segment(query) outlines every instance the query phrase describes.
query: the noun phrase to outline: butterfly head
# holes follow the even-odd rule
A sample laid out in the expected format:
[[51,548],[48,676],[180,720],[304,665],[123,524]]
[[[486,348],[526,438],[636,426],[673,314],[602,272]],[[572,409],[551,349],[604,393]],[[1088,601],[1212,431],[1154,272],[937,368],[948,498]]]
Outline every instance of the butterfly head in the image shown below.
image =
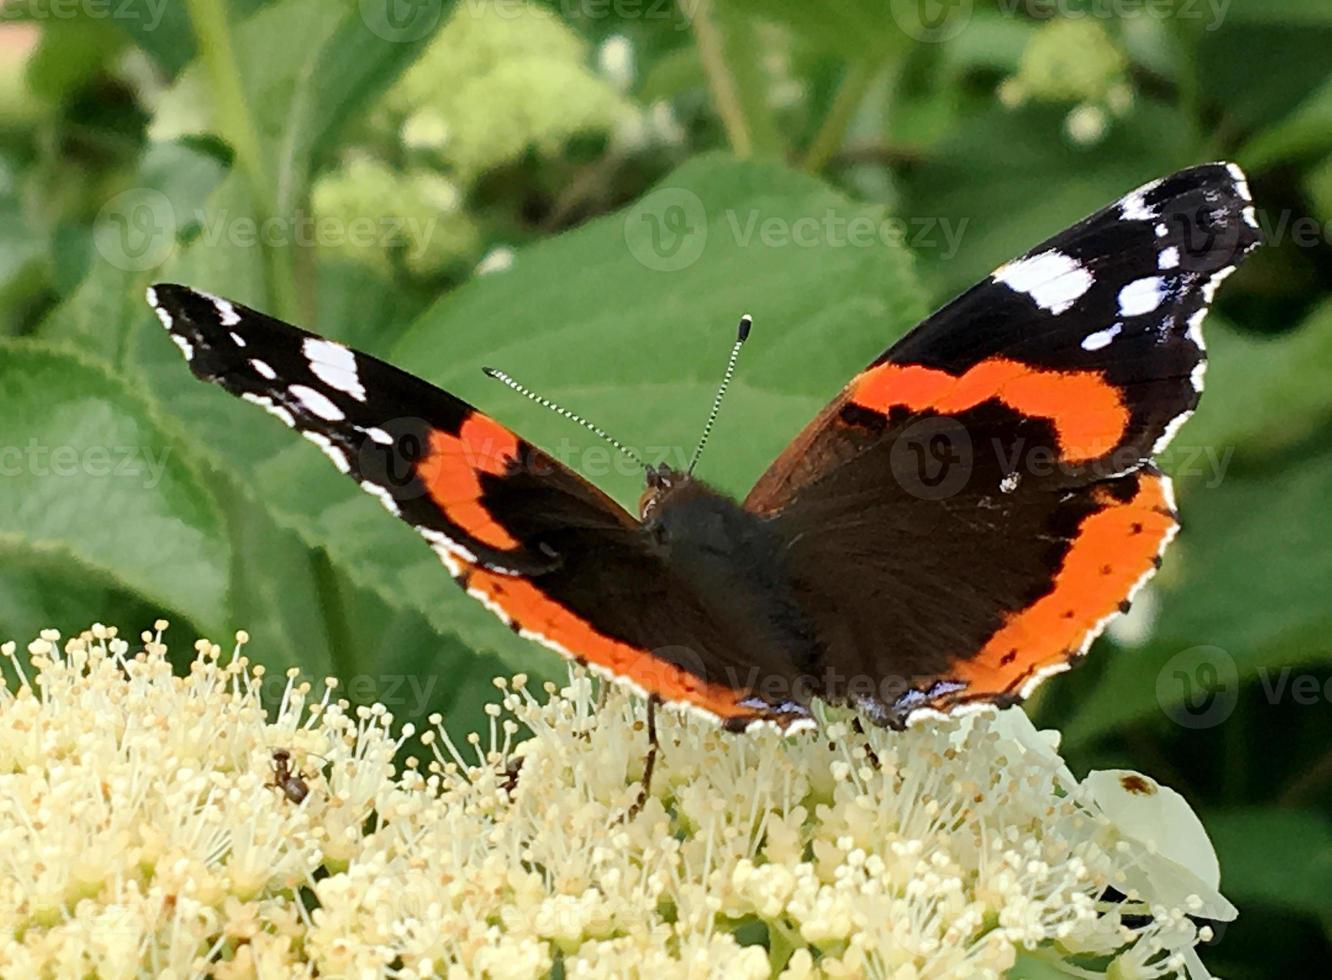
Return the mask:
[[640,519],[646,521],[651,517],[665,498],[693,482],[692,477],[687,473],[672,468],[663,462],[654,467],[646,467],[646,486],[639,502]]

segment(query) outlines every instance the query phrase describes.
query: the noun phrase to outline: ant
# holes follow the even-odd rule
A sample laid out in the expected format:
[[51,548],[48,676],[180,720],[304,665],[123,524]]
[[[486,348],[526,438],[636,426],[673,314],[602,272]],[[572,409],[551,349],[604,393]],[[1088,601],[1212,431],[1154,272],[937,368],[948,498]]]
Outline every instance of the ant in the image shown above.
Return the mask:
[[274,768],[273,779],[269,786],[281,789],[288,800],[297,806],[305,800],[309,792],[309,786],[303,773],[290,769],[291,752],[287,749],[279,748],[273,751],[272,756]]

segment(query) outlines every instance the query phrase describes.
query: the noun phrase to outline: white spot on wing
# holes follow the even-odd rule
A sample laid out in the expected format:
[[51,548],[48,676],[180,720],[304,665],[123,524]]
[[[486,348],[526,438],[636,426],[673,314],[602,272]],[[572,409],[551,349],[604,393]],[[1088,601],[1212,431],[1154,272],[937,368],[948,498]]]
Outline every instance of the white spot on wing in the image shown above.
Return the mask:
[[224,299],[214,298],[214,302],[220,317],[220,321],[223,326],[232,326],[240,322],[240,316],[231,303]]
[[1193,411],[1185,411],[1171,419],[1166,425],[1161,436],[1157,439],[1152,448],[1152,455],[1157,455],[1168,446],[1184,423],[1192,416]]
[[234,332],[230,332],[230,337],[237,346],[243,348],[247,346],[246,342],[242,336]]
[[251,359],[249,363],[254,370],[263,377],[268,380],[275,380],[277,376],[272,367],[262,360],[256,359]]
[[1038,305],[1054,314],[1062,313],[1069,308],[1092,286],[1094,279],[1090,272],[1075,259],[1055,251],[1049,251],[1015,260],[1002,266],[993,273],[993,279],[1030,296]]
[[290,427],[296,428],[295,418],[287,409],[277,404],[270,398],[249,392],[241,392],[240,397],[244,400],[260,406]]
[[1158,268],[1162,270],[1167,270],[1176,268],[1179,264],[1179,249],[1175,246],[1169,246],[1161,250],[1158,256]]
[[340,472],[347,474],[350,470],[348,459],[342,449],[336,445],[326,436],[322,433],[310,430],[306,430],[301,433],[306,439],[320,448]]
[[369,427],[363,430],[373,441],[382,445],[393,445],[393,439],[391,435],[381,428],[377,427]]
[[1120,314],[1124,316],[1134,316],[1151,312],[1157,308],[1165,296],[1164,280],[1160,277],[1154,276],[1135,280],[1121,289],[1118,298]]
[[396,516],[400,516],[400,510],[395,500],[389,491],[383,487],[367,480],[359,483],[363,490],[378,499],[388,511]]
[[1109,345],[1122,329],[1122,324],[1116,323],[1109,327],[1086,336],[1081,343],[1082,349],[1090,352],[1099,350]]
[[1228,276],[1234,272],[1236,267],[1234,265],[1230,265],[1217,270],[1202,287],[1202,292],[1206,303],[1211,303],[1217,290],[1221,284]]
[[1120,211],[1123,218],[1127,220],[1135,220],[1148,221],[1157,217],[1157,212],[1147,204],[1145,198],[1148,193],[1160,184],[1159,179],[1146,184],[1124,196],[1119,203]]
[[345,419],[345,415],[332,401],[319,391],[303,385],[292,385],[289,390],[292,396],[299,400],[305,408],[315,415],[329,421],[341,421]]
[[1204,339],[1201,329],[1202,323],[1205,318],[1208,311],[1206,307],[1201,307],[1189,317],[1187,323],[1187,335],[1198,348],[1204,348]]
[[187,361],[192,360],[194,353],[193,347],[187,339],[178,333],[172,331],[169,335],[171,340],[181,351]]
[[305,338],[302,349],[314,374],[331,387],[363,403],[366,399],[366,392],[359,379],[356,356],[351,350],[339,344],[319,338]]
[[1001,492],[1006,493],[1011,493],[1016,489],[1020,481],[1020,474],[1016,472],[1011,472],[1002,478],[999,485]]
[[1236,184],[1236,191],[1244,200],[1249,201],[1251,198],[1246,176],[1241,168],[1236,164],[1232,162],[1227,162],[1226,167]]

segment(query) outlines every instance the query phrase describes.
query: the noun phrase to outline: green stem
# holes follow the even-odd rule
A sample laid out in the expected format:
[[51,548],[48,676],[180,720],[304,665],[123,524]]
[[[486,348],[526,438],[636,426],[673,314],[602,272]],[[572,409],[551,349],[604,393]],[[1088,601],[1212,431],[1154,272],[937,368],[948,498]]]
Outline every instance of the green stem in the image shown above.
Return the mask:
[[[278,216],[276,197],[265,162],[259,135],[244,92],[226,7],[223,0],[186,0],[201,58],[209,77],[218,131],[234,150],[238,164],[248,181],[260,223]],[[287,250],[265,245],[263,249],[269,289],[280,313],[289,317],[296,311],[296,298]]]
[[804,156],[802,168],[812,173],[821,171],[842,146],[856,110],[861,103],[878,70],[878,62],[866,60],[849,65],[824,120]]
[[700,59],[706,75],[716,109],[725,129],[730,146],[734,154],[743,159],[753,154],[753,141],[735,76],[728,65],[721,31],[713,15],[711,2],[698,2],[691,20]]
[[312,577],[323,618],[329,652],[335,675],[345,681],[357,674],[357,656],[353,649],[350,629],[345,613],[340,585],[336,571],[326,551],[316,548],[310,555]]

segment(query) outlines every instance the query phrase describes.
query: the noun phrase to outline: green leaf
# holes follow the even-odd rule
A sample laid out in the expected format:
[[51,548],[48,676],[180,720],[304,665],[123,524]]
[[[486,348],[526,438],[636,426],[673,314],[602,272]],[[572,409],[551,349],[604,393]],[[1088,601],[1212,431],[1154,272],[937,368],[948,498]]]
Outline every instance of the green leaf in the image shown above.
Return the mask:
[[[1209,347],[1207,388],[1196,416],[1180,431],[1179,445],[1190,451],[1202,448],[1215,450],[1217,458],[1270,456],[1310,436],[1332,418],[1332,390],[1327,381],[1332,375],[1332,300],[1325,300],[1293,331],[1274,337],[1239,333],[1212,315],[1205,326]],[[1181,450],[1171,450],[1174,458],[1181,459]]]
[[1230,0],[1223,14],[1228,21],[1237,24],[1278,24],[1298,26],[1332,26],[1332,8],[1322,0]]
[[[886,15],[885,5],[875,0],[829,0],[815,5],[798,0],[738,0],[731,6],[756,18],[784,25],[803,41],[823,51],[859,59],[888,51],[905,49],[911,42],[914,32],[929,31],[909,4],[892,4],[890,15]],[[964,26],[962,18],[969,17],[970,7],[965,5],[966,9],[957,11],[957,18],[950,12],[943,17],[940,26],[944,33],[952,34],[950,28]]]
[[150,626],[163,613],[162,609],[120,589],[113,578],[71,561],[65,555],[34,551],[15,541],[0,545],[0,640],[14,640],[21,644],[36,637],[41,630],[54,627],[64,636],[76,635],[96,621],[103,621],[114,612],[115,618],[107,624],[119,626],[128,640]]
[[1254,172],[1265,170],[1287,159],[1323,153],[1332,147],[1332,78],[1312,91],[1289,113],[1251,138],[1238,154],[1239,162]]
[[1270,807],[1256,807],[1207,813],[1204,822],[1220,859],[1223,892],[1243,909],[1247,905],[1264,905],[1296,913],[1326,918],[1332,915],[1332,823],[1325,814],[1313,811]]
[[59,18],[48,22],[39,45],[28,63],[27,70],[28,85],[33,95],[53,104],[70,98],[100,75],[124,46],[124,38],[104,21],[76,17],[75,19]]
[[213,496],[142,399],[113,375],[67,352],[20,343],[0,346],[0,390],[5,393],[4,412],[0,414],[0,444],[3,490],[0,494],[0,539],[6,548],[62,557],[89,566],[116,585],[166,609],[183,611],[205,624],[222,623],[230,553]]
[[[1285,118],[1327,79],[1325,54],[1332,39],[1332,22],[1261,20],[1224,16],[1215,30],[1202,32],[1197,36],[1196,87],[1221,116],[1223,131],[1259,130]],[[1279,52],[1280,70],[1255,73],[1252,69],[1254,52]],[[1255,11],[1264,5],[1264,0],[1251,0],[1246,9]],[[1266,165],[1241,153],[1242,164]],[[1210,129],[1215,123],[1199,122]]]

